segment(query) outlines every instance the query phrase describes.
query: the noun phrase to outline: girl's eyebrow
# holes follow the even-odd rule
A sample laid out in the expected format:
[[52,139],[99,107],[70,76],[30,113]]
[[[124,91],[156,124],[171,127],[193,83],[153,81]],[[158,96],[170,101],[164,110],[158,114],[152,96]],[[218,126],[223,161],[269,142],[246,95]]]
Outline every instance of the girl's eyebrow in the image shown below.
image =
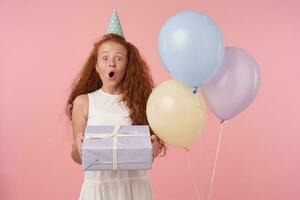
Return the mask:
[[[105,51],[101,52],[101,55],[105,53],[109,53],[109,51]],[[123,55],[123,53],[121,52],[116,52],[116,54],[120,54]]]
[[101,55],[105,53],[110,53],[108,51],[105,51],[101,52]]

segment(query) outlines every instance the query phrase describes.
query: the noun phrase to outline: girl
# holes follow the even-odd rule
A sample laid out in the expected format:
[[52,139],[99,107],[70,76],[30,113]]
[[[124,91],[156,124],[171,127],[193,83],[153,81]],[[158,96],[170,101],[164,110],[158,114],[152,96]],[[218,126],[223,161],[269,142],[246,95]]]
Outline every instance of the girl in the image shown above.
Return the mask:
[[[123,125],[148,125],[146,114],[146,102],[154,86],[154,84],[147,65],[141,57],[136,47],[130,43],[126,41],[124,37],[118,34],[110,33],[103,36],[101,40],[95,43],[91,53],[81,72],[73,84],[72,89],[67,102],[67,114],[72,122],[73,132],[72,158],[76,163],[81,164],[81,147],[83,139],[83,135],[86,125],[109,125],[117,123]],[[154,199],[151,184],[148,175],[147,170],[114,170],[110,171],[84,171],[84,180],[79,199],[84,200],[150,200]],[[162,152],[165,156],[166,146],[150,129],[153,148],[153,159]]]

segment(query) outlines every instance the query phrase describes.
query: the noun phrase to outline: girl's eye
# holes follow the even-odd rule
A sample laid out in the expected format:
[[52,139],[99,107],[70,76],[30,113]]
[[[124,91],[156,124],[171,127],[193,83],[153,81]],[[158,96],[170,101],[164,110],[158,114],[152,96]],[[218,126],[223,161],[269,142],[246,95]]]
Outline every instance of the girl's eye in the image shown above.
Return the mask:
[[117,61],[122,61],[124,59],[121,57],[117,57]]
[[109,57],[105,56],[101,58],[106,61],[109,59],[107,58]]

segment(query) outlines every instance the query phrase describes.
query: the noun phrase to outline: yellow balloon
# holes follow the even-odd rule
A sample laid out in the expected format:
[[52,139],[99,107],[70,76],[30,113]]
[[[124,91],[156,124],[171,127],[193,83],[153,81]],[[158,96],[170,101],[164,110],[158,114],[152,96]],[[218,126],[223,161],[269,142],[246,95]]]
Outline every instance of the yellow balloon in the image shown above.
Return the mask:
[[188,148],[199,136],[203,130],[206,120],[206,105],[204,99],[200,93],[194,95],[192,88],[176,80],[168,80],[158,85],[151,93],[147,102],[146,112],[148,121],[151,128],[156,133],[158,137],[168,144],[175,147],[188,149]]

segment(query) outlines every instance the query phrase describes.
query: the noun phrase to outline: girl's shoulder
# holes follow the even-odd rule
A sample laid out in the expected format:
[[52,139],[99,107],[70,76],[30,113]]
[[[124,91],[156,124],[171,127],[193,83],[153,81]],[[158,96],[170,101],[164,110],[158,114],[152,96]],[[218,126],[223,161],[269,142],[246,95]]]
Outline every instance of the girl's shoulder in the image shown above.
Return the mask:
[[82,95],[78,95],[74,100],[74,104],[84,105],[84,104],[88,103],[88,94],[80,94]]
[[88,94],[82,94],[78,96],[74,99],[73,106],[73,108],[78,109],[83,113],[86,118],[88,114],[88,105],[89,103]]

